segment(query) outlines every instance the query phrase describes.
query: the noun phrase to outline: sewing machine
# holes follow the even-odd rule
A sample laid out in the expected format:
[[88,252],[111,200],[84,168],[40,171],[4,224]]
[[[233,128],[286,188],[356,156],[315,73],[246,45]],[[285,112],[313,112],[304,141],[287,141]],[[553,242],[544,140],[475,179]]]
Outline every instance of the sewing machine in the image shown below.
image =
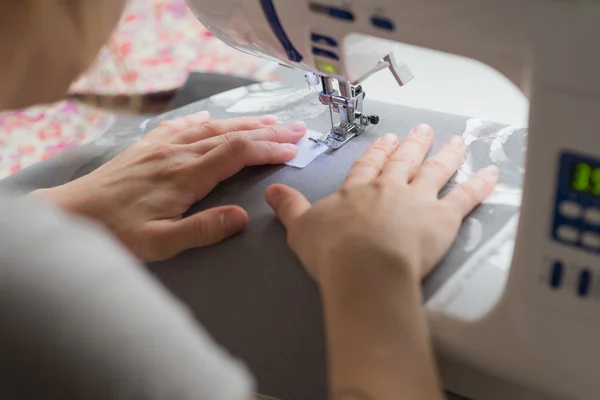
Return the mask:
[[[600,391],[596,370],[600,352],[600,143],[597,133],[600,113],[600,1],[532,0],[457,0],[450,2],[427,0],[240,0],[234,1],[188,0],[198,19],[218,37],[241,51],[275,60],[284,65],[306,71],[309,85],[317,87],[319,100],[330,109],[331,129],[319,141],[337,150],[362,133],[367,125],[379,122],[377,116],[363,114],[364,93],[359,83],[381,69],[390,69],[400,86],[412,79],[412,72],[389,55],[389,41],[397,41],[461,55],[481,61],[505,74],[531,98],[531,109],[527,156],[520,216],[510,223],[462,266],[426,304],[445,385],[455,392],[473,399],[598,399]],[[517,231],[509,272],[499,273],[490,260],[493,251],[509,251],[496,248],[503,238]]]

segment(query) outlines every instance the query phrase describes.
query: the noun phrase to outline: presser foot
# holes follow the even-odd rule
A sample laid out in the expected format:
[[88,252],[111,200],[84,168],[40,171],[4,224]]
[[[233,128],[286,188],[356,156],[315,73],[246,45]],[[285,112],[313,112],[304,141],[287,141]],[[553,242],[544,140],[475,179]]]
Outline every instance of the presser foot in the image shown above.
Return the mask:
[[367,116],[358,114],[356,118],[362,122],[359,124],[349,124],[344,127],[338,125],[332,128],[330,132],[318,139],[312,138],[308,138],[311,142],[327,145],[330,149],[335,150],[339,149],[355,137],[363,133],[370,124],[375,125],[379,123],[379,117],[374,115]]
[[354,131],[351,131],[343,134],[339,134],[332,131],[324,135],[320,139],[309,138],[309,140],[315,143],[323,144],[329,147],[330,149],[335,150],[339,149],[352,139],[360,134],[358,130]]

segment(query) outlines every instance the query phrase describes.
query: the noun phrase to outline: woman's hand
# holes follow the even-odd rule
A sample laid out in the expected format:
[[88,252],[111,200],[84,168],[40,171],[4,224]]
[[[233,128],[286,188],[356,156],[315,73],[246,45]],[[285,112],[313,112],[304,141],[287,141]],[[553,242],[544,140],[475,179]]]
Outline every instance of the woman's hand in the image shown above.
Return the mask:
[[313,205],[300,193],[286,186],[274,185],[267,190],[265,197],[287,230],[289,244],[308,271],[323,288],[345,280],[354,275],[362,279],[372,270],[374,274],[383,273],[383,266],[394,265],[395,272],[409,272],[416,282],[430,271],[449,249],[460,227],[462,219],[490,194],[497,180],[497,168],[491,167],[481,170],[468,181],[451,190],[443,199],[438,198],[438,194],[460,165],[466,152],[466,146],[461,137],[453,137],[438,154],[424,161],[432,143],[433,133],[430,127],[422,125],[416,128],[400,143],[395,135],[387,135],[377,140],[353,166],[342,188],[332,195]]
[[197,114],[162,123],[144,138],[89,175],[59,187],[33,192],[70,211],[96,219],[105,225],[138,257],[144,261],[155,261],[169,258],[187,249],[214,244],[244,229],[248,220],[246,212],[238,206],[224,206],[206,210],[186,218],[181,217],[193,204],[207,195],[217,184],[233,175],[246,166],[283,163],[294,157],[297,150],[294,144],[306,134],[306,126],[301,122],[278,126],[273,116],[212,120],[207,112]]

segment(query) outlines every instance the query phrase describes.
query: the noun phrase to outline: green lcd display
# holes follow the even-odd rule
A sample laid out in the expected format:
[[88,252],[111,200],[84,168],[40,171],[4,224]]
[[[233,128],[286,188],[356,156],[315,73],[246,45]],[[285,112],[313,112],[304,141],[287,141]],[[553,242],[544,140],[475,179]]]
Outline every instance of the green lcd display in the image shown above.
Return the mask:
[[600,196],[600,168],[584,162],[577,162],[573,167],[571,185],[572,190],[583,193],[587,193],[596,196]]

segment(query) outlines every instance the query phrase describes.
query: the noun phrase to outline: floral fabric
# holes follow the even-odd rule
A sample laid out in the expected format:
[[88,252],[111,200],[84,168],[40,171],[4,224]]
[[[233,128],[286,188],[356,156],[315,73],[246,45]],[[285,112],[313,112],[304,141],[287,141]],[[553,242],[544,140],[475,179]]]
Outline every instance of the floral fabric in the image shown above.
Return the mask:
[[[234,50],[217,39],[199,23],[186,6],[185,0],[130,0],[120,25],[108,46],[102,50],[95,65],[74,83],[71,89],[72,93],[117,96],[130,96],[175,90],[184,84],[190,71],[210,72],[237,75],[261,80],[270,79],[270,63]],[[17,171],[67,148],[75,146],[96,135],[108,126],[113,118],[110,112],[72,100],[66,100],[54,105],[0,114],[0,178]]]

